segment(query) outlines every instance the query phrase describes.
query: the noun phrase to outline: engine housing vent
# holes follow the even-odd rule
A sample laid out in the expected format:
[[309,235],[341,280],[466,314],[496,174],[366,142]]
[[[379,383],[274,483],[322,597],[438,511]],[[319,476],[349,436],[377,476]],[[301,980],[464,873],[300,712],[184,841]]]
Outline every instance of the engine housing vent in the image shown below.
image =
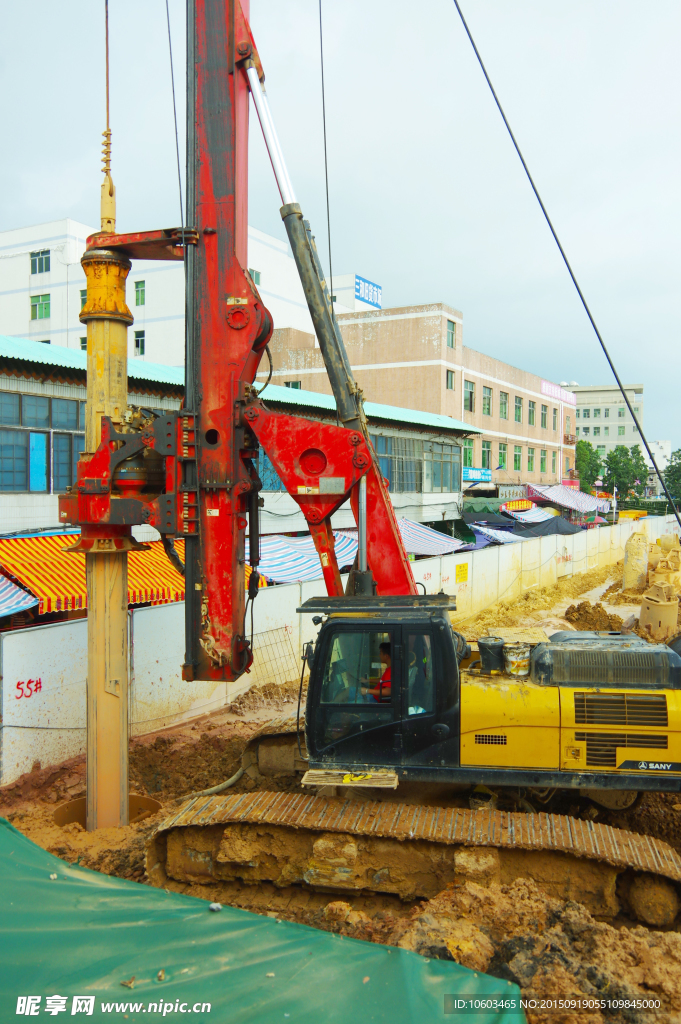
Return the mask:
[[590,724],[660,728],[668,728],[667,698],[665,694],[625,694],[574,692],[575,724]]
[[507,745],[507,735],[479,734],[475,734],[475,744],[492,745]]
[[625,748],[668,749],[668,736],[645,734],[586,732],[575,732],[576,742],[586,742],[586,766],[591,767],[604,767],[613,768],[617,767],[616,756],[616,748]]

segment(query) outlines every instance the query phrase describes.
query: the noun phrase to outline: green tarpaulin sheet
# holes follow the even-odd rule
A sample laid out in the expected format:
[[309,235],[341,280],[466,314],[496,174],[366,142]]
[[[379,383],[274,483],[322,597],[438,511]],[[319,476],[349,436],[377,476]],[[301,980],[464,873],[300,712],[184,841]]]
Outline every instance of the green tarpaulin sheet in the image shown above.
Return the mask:
[[[227,907],[212,913],[206,901],[133,883],[68,864],[32,843],[5,820],[0,818],[1,899],[0,904],[0,1022],[36,1016],[44,1020],[85,1020],[89,1017],[113,1022],[188,1021],[192,1024],[287,1024],[364,1024],[370,1022],[409,1024],[453,1020],[450,998],[509,1001],[519,1007],[519,989],[513,984],[465,969],[454,962],[425,958],[407,951],[351,939]],[[466,1013],[464,1019],[472,1024],[524,1022],[521,1008]],[[133,988],[121,985],[134,977]]]
[[498,513],[501,505],[505,503],[505,499],[464,497],[463,502],[463,513]]

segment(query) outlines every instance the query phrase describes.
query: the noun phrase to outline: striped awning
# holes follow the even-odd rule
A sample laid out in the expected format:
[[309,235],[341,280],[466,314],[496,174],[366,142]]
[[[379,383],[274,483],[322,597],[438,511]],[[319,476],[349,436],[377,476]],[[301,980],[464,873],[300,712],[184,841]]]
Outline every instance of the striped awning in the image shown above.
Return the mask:
[[17,586],[4,576],[0,576],[0,617],[12,615],[23,612],[39,603],[36,597]]
[[506,544],[520,542],[522,538],[510,532],[481,526],[477,524],[471,524],[471,528],[475,533],[483,536],[489,540],[501,544]]
[[547,521],[553,518],[552,514],[545,509],[535,506],[527,510],[519,511],[508,509],[504,509],[505,513],[523,523],[538,523]]
[[550,501],[565,508],[585,513],[597,511],[607,513],[610,509],[610,502],[604,499],[600,499],[575,489],[560,485],[527,485],[528,498],[543,501]]
[[[263,535],[260,540],[260,557],[259,572],[266,577],[279,583],[289,583],[316,580],[322,577],[321,565],[311,536],[299,538],[280,535]],[[335,549],[339,567],[350,564],[354,561],[357,548],[357,539],[335,531]],[[249,556],[248,538],[246,544],[246,560]]]
[[[54,534],[23,537],[0,538],[0,567],[5,576],[11,577],[35,595],[39,602],[39,615],[87,608],[85,556],[82,552],[67,552],[66,548],[72,546],[77,538],[75,534]],[[130,551],[128,561],[128,599],[130,604],[175,602],[184,600],[184,579],[171,565],[159,540],[143,551]],[[184,559],[184,540],[177,540],[176,547],[179,557]]]
[[[466,546],[464,541],[449,536],[420,523],[400,517],[398,523],[405,550],[410,554],[433,556],[448,554],[457,551]],[[352,536],[356,543],[358,530],[354,529],[343,529],[334,534],[337,539],[339,535]]]

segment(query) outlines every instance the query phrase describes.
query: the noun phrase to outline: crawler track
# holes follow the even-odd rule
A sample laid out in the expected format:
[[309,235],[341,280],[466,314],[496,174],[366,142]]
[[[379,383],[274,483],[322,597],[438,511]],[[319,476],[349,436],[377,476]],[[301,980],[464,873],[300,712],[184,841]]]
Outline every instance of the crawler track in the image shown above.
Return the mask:
[[296,793],[265,792],[191,799],[159,827],[160,834],[180,827],[239,824],[283,826],[292,829],[400,840],[424,840],[435,844],[506,849],[555,851],[606,863],[621,869],[630,868],[681,882],[681,856],[667,844],[657,839],[620,830],[611,826],[548,813],[531,814],[432,807],[397,803],[344,801]]

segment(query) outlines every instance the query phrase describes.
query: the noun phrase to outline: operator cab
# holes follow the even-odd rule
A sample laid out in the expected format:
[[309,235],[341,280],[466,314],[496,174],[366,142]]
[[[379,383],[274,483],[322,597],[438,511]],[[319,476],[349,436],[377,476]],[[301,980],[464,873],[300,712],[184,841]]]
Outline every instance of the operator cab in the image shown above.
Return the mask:
[[306,737],[311,760],[331,765],[425,765],[434,767],[452,763],[458,756],[459,712],[459,661],[467,652],[464,639],[452,630],[448,612],[455,609],[455,599],[443,594],[430,597],[313,598],[300,609],[304,613],[321,612],[327,616],[320,630],[311,667],[306,712]]

